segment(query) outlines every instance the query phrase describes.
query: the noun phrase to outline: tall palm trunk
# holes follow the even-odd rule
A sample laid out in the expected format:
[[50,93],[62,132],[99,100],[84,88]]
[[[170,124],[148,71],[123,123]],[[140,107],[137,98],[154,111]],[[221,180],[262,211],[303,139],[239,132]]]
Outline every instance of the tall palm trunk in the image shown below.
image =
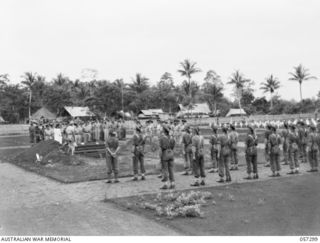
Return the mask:
[[29,101],[29,112],[28,110],[29,116],[29,122],[30,124],[31,116],[31,105],[32,95],[32,91],[30,87]]
[[273,94],[271,91],[270,104],[270,109],[272,112],[273,108]]
[[299,81],[300,95],[300,101],[302,101],[302,83],[303,82]]

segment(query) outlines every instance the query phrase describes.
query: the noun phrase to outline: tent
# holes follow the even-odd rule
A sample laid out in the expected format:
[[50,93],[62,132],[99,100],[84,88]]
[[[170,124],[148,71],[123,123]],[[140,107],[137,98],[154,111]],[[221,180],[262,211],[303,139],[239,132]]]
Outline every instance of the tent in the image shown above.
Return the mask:
[[55,113],[53,113],[45,107],[43,107],[39,109],[34,113],[32,114],[31,119],[36,120],[40,120],[38,119],[44,118],[49,120],[56,119],[56,117],[57,117]]
[[187,114],[194,114],[203,115],[207,115],[212,112],[211,111],[207,103],[200,103],[196,104],[192,104],[191,106],[184,106],[181,104],[179,104],[179,111],[178,116],[184,115]]
[[238,116],[245,115],[245,116],[247,115],[246,112],[242,109],[230,109],[226,116],[227,117]]
[[159,118],[160,115],[164,114],[164,113],[162,109],[149,109],[147,110],[141,110],[138,114],[138,118],[142,119],[146,119]]
[[71,116],[72,118],[81,117],[93,117],[96,115],[93,112],[92,113],[88,107],[81,107],[65,106],[61,114],[61,116]]

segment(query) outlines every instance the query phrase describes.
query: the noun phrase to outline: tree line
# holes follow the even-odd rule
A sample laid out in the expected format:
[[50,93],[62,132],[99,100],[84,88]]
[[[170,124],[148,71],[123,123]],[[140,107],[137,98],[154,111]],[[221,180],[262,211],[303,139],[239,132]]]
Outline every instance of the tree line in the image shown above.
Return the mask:
[[[320,103],[320,90],[317,99],[302,99],[302,85],[308,80],[317,78],[310,75],[309,70],[301,65],[296,66],[289,76],[288,80],[298,82],[300,91],[300,102],[283,100],[276,93],[282,83],[271,73],[259,87],[268,97],[255,97],[254,92],[254,81],[248,78],[238,70],[231,74],[227,82],[223,82],[220,76],[213,70],[208,70],[205,75],[201,86],[193,77],[197,73],[202,72],[195,62],[187,59],[180,63],[177,71],[184,79],[181,85],[176,85],[171,73],[165,72],[155,84],[151,85],[151,81],[141,73],[137,73],[128,83],[121,78],[112,81],[103,79],[99,80],[93,75],[91,79],[85,82],[79,79],[73,80],[61,73],[49,81],[43,76],[33,72],[25,72],[21,77],[20,83],[16,84],[11,83],[9,75],[5,74],[0,75],[0,115],[7,121],[12,123],[23,121],[39,108],[45,106],[54,112],[59,113],[64,106],[89,106],[93,111],[101,116],[112,116],[121,110],[136,113],[142,109],[162,108],[164,111],[172,113],[178,111],[178,104],[189,105],[193,103],[200,103],[207,102],[214,115],[219,111],[221,116],[225,116],[230,108],[242,108],[249,114],[287,114],[313,112]],[[224,95],[225,84],[233,87],[234,101]]]

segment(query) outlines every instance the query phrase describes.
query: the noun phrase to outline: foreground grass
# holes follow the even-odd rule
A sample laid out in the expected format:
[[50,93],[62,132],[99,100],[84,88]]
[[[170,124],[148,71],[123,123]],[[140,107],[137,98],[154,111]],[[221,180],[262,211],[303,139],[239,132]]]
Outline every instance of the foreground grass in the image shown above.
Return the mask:
[[[125,210],[129,210],[166,225],[186,235],[320,235],[320,204],[319,206],[320,194],[319,190],[320,182],[320,173],[314,174],[296,176],[252,183],[232,184],[227,186],[207,188],[196,190],[211,196],[204,203],[200,203],[200,217],[184,217],[187,215],[177,215],[174,217],[169,217],[158,213],[153,207],[160,204],[162,208],[170,207],[173,201],[167,200],[159,200],[159,194],[155,194],[108,200],[114,203]],[[166,193],[161,195],[161,198],[179,198]],[[189,195],[191,190],[186,190],[176,195]]]

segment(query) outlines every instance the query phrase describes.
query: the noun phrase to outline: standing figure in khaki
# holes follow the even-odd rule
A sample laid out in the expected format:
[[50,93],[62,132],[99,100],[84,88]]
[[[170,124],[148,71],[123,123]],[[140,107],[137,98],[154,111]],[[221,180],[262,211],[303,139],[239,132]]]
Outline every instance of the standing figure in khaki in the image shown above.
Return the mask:
[[228,135],[228,130],[225,126],[222,129],[223,134],[218,137],[218,149],[219,169],[219,174],[220,180],[217,182],[222,183],[224,182],[224,176],[226,176],[226,182],[231,182],[231,177],[229,168],[231,152],[229,136]]
[[75,131],[74,129],[75,137],[75,143],[78,145],[82,143],[82,126],[79,124],[75,124]]
[[231,166],[230,170],[238,170],[238,145],[237,147],[238,141],[238,136],[239,136],[235,129],[234,125],[230,124],[230,128],[231,132],[229,134],[231,150],[231,162],[232,166]]
[[270,167],[270,155],[269,153],[270,149],[268,148],[269,144],[269,138],[271,134],[271,125],[269,124],[267,124],[265,134],[264,142],[265,146],[265,150],[264,152],[266,163],[265,162],[265,167]]
[[299,172],[299,162],[298,158],[299,154],[299,146],[298,148],[299,141],[299,137],[297,131],[296,133],[296,128],[294,124],[290,125],[290,130],[287,138],[288,142],[289,162],[290,170],[287,174],[291,175],[300,173]]
[[271,132],[272,132],[269,138],[269,145],[268,145],[270,157],[270,164],[272,173],[271,177],[280,176],[280,169],[281,171],[280,162],[280,151],[281,139],[280,135],[276,133],[276,127],[272,126],[271,128]]
[[132,148],[133,156],[133,168],[134,176],[133,181],[137,181],[138,179],[138,167],[140,164],[141,180],[145,180],[145,176],[144,157],[144,152],[145,140],[141,132],[141,128],[140,127],[136,127],[136,131],[133,136],[133,150]]
[[[244,179],[248,179],[249,180],[253,178],[253,179],[257,179],[259,178],[258,174],[257,165],[257,148],[258,140],[253,128],[252,127],[248,127],[248,134],[245,143],[245,155],[247,166],[247,172],[248,176]],[[251,173],[253,172],[253,177],[251,177]]]
[[[203,136],[200,135],[200,131],[199,127],[195,127],[193,130],[192,144],[192,148],[193,160],[194,161],[193,166],[193,171],[195,179],[194,183],[191,184],[191,186],[196,186],[205,185],[205,180],[206,174],[205,176],[204,159],[204,140]],[[201,181],[199,183],[199,177]]]
[[[159,189],[173,189],[175,188],[174,169],[174,151],[175,143],[174,138],[170,136],[170,129],[167,125],[163,125],[163,134],[160,139],[159,143],[160,147],[160,154],[161,162],[163,166],[163,179],[164,185]],[[169,186],[168,180],[170,181],[170,185]]]
[[212,168],[209,170],[209,174],[210,173],[218,172],[218,141],[217,128],[216,126],[212,124],[211,127],[213,133],[210,137],[209,139],[210,149],[210,155],[212,164]]
[[307,149],[308,137],[308,132],[303,121],[301,121],[297,124],[299,125],[298,128],[299,142],[299,146],[301,161],[303,163],[307,163],[308,157]]
[[284,128],[281,133],[281,136],[283,141],[282,145],[283,151],[283,155],[284,159],[283,157],[284,162],[283,165],[288,165],[289,163],[289,155],[288,140],[289,128],[287,123],[285,121],[284,126]]
[[316,131],[316,127],[313,125],[311,125],[309,129],[310,129],[307,145],[307,150],[309,158],[309,161],[311,169],[307,172],[317,172],[318,170],[318,158],[319,148],[318,146],[320,142],[320,138]]
[[192,144],[192,136],[190,133],[190,127],[186,126],[184,130],[184,133],[182,138],[182,142],[184,158],[184,170],[185,170],[182,175],[189,175],[189,171],[191,175],[192,173],[193,163]]
[[108,179],[106,183],[112,183],[112,172],[114,175],[114,183],[118,183],[119,182],[118,177],[118,172],[119,174],[118,167],[118,156],[117,154],[119,150],[119,142],[116,136],[116,131],[110,131],[109,136],[106,142],[106,159],[107,169]]

